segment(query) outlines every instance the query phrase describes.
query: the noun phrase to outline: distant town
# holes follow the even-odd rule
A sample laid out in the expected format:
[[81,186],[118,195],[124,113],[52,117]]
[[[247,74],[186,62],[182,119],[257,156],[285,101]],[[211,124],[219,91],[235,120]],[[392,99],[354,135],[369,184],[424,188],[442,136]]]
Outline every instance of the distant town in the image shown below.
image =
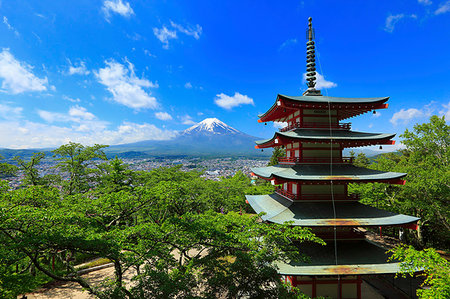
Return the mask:
[[[223,177],[230,177],[234,175],[239,171],[243,172],[244,174],[249,175],[252,167],[262,167],[267,165],[269,159],[257,158],[254,159],[250,158],[229,157],[213,158],[186,157],[184,158],[126,158],[122,159],[132,170],[139,171],[149,171],[156,168],[163,167],[181,166],[181,171],[189,171],[194,170],[203,172],[202,177],[209,180],[219,180]],[[44,160],[37,167],[41,176],[52,174],[57,174],[58,170],[54,168],[57,162],[51,159]],[[20,186],[24,177],[20,171],[16,176],[8,177],[9,184],[14,189]]]

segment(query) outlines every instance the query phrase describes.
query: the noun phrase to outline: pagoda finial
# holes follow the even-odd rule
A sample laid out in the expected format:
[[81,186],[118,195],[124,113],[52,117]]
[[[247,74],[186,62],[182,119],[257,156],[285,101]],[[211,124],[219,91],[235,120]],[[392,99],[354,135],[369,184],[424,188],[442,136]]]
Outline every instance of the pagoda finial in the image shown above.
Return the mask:
[[316,82],[315,53],[315,44],[314,40],[315,36],[313,27],[312,26],[312,18],[310,17],[308,18],[307,41],[307,58],[306,63],[307,61],[306,68],[307,72],[306,74],[306,78],[308,89],[303,93],[304,97],[306,95],[310,96],[315,95],[321,95],[320,90],[315,89]]

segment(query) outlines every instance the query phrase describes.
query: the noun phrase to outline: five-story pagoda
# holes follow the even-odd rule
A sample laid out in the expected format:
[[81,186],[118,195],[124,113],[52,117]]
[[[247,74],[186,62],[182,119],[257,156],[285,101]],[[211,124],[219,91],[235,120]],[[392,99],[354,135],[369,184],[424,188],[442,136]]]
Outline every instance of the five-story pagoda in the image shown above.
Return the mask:
[[393,184],[404,184],[405,173],[384,172],[354,166],[352,159],[342,155],[345,148],[373,145],[392,145],[394,134],[357,132],[351,130],[351,124],[340,121],[365,113],[386,108],[388,97],[366,98],[347,98],[323,96],[320,91],[315,89],[316,74],[315,69],[315,50],[314,33],[310,17],[307,33],[307,72],[306,77],[308,88],[301,96],[278,95],[274,105],[265,113],[259,116],[259,122],[286,122],[287,126],[281,129],[270,139],[256,142],[256,148],[284,147],[287,155],[279,159],[279,165],[251,169],[253,173],[260,178],[271,181],[277,188],[274,194],[246,196],[248,202],[257,213],[265,212],[261,219],[268,222],[281,223],[292,220],[292,225],[309,227],[320,237],[326,241],[327,245],[303,244],[299,245],[299,250],[311,258],[310,263],[293,261],[278,264],[278,271],[284,280],[299,288],[310,297],[327,296],[335,298],[361,298],[362,275],[395,273],[399,271],[399,263],[387,261],[386,250],[367,240],[357,227],[376,227],[397,226],[412,228],[419,219],[414,217],[385,211],[359,203],[357,196],[348,194],[348,183],[379,182]]

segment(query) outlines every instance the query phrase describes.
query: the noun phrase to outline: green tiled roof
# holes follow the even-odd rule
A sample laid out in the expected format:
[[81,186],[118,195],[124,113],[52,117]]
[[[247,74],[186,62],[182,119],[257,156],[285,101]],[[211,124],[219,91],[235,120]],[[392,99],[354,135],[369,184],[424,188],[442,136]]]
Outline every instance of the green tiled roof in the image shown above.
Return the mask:
[[361,204],[353,201],[345,202],[335,202],[336,214],[336,219],[334,219],[333,206],[331,202],[304,201],[293,202],[277,194],[269,195],[246,195],[247,200],[256,213],[264,212],[266,214],[261,217],[263,220],[281,224],[287,221],[293,221],[292,225],[312,227],[322,226],[377,226],[398,225],[411,223],[419,220],[419,218],[390,212]]
[[275,139],[278,135],[294,139],[317,141],[321,141],[325,140],[330,141],[359,141],[378,140],[389,139],[393,138],[397,134],[381,133],[371,133],[351,131],[339,130],[323,130],[301,129],[296,129],[296,130],[285,132],[276,132],[271,139],[256,141],[256,144],[260,145],[271,141]]
[[357,240],[353,241],[337,241],[337,266],[335,259],[335,249],[333,240],[324,246],[318,244],[304,243],[299,245],[300,252],[310,257],[311,263],[301,262],[295,262],[285,263],[281,262],[275,263],[278,268],[278,273],[284,275],[350,275],[373,274],[383,274],[396,273],[400,271],[400,263],[394,262],[387,263],[388,256],[386,250],[366,240]]
[[256,175],[264,178],[271,179],[275,177],[291,180],[314,181],[346,180],[351,181],[377,181],[399,179],[407,175],[406,173],[386,172],[363,168],[358,167],[346,164],[335,164],[331,165],[327,164],[319,164],[313,165],[308,164],[304,165],[294,165],[296,166],[280,165],[257,168],[252,168],[252,172]]
[[385,97],[363,98],[352,98],[340,97],[318,96],[290,96],[278,94],[278,98],[285,99],[302,102],[319,103],[327,103],[329,102],[333,104],[369,104],[378,102],[382,103],[387,101],[390,97]]

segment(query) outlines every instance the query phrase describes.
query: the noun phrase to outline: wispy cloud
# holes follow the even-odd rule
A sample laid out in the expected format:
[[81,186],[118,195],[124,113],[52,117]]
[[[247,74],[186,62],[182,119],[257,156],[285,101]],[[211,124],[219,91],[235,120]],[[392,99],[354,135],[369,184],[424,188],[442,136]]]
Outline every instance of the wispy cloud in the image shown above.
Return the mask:
[[152,82],[144,78],[138,78],[135,74],[133,64],[126,60],[126,66],[113,60],[105,61],[106,67],[100,69],[94,73],[100,84],[103,84],[112,95],[112,100],[118,103],[134,109],[148,108],[155,109],[159,106],[157,100],[149,91],[145,91],[144,88],[158,88],[158,82]]
[[433,4],[432,3],[432,1],[430,0],[418,0],[418,3],[426,6],[429,5]]
[[[337,87],[337,84],[333,82],[325,80],[324,76],[323,76],[317,72],[316,73],[316,83],[315,88],[320,90],[321,89],[327,89]],[[306,83],[306,73],[303,73],[303,83]]]
[[243,95],[237,92],[232,96],[229,96],[223,93],[217,94],[215,99],[214,100],[215,104],[227,110],[231,110],[234,107],[240,106],[245,104],[249,104],[254,105],[254,100],[246,95]]
[[122,16],[127,18],[134,14],[134,12],[132,8],[131,7],[129,2],[124,2],[121,0],[107,0],[103,2],[102,12],[103,11],[106,19],[108,22],[110,18],[112,13],[118,14]]
[[14,34],[18,37],[20,36],[19,32],[12,26],[10,25],[6,16],[3,17],[3,22],[7,27],[10,31],[14,32]]
[[449,100],[448,104],[442,104],[442,110],[439,111],[439,113],[441,116],[445,116],[446,121],[449,122],[450,122],[450,102]]
[[397,23],[401,20],[407,18],[413,19],[417,19],[417,16],[414,14],[407,15],[403,14],[399,14],[393,15],[391,14],[386,18],[384,30],[390,33],[392,33],[394,30]]
[[82,75],[86,75],[90,74],[90,71],[87,69],[84,61],[80,61],[77,65],[72,65],[72,64],[69,59],[69,64],[70,64],[68,72],[69,75],[75,75],[73,74]]
[[437,10],[435,11],[435,15],[443,14],[446,13],[450,12],[450,0],[448,1],[447,1],[441,4]]
[[15,120],[22,117],[22,113],[23,109],[22,107],[13,107],[9,105],[0,103],[0,118],[2,118],[8,120]]
[[414,119],[423,119],[429,117],[434,114],[445,116],[446,120],[450,122],[450,101],[448,105],[444,104],[438,105],[438,102],[433,101],[427,104],[420,108],[416,108],[402,109],[398,112],[394,113],[390,121],[393,125],[397,125],[399,122],[405,125],[412,121]]
[[390,121],[393,125],[397,125],[399,121],[403,123],[404,124],[406,124],[415,118],[420,118],[424,116],[424,112],[421,111],[415,108],[410,108],[408,109],[402,109],[394,114],[390,120]]
[[275,121],[273,124],[274,127],[278,129],[286,127],[289,124],[286,122],[279,122]]
[[153,32],[154,34],[157,38],[159,40],[163,43],[163,47],[164,49],[168,49],[169,47],[169,40],[172,39],[176,39],[177,37],[176,31],[174,30],[170,30],[165,26],[161,27],[163,28],[153,28]]
[[193,87],[191,83],[190,82],[186,82],[188,83],[185,83],[184,87],[187,89],[192,89]]
[[174,28],[180,32],[185,34],[189,36],[193,36],[197,41],[199,39],[201,34],[202,34],[202,28],[200,25],[196,24],[195,26],[191,26],[189,25],[186,27],[183,26],[179,24],[177,24],[172,21],[170,21],[172,27]]
[[289,39],[284,42],[279,46],[278,51],[280,51],[287,47],[291,46],[295,44],[297,44],[297,42],[298,42],[296,38],[292,38],[290,39]]
[[194,26],[184,26],[177,24],[172,21],[170,21],[171,26],[169,28],[164,25],[160,28],[153,28],[153,32],[157,39],[161,41],[164,49],[169,49],[169,40],[178,38],[177,32],[185,34],[193,37],[198,40],[202,32],[202,27],[198,24]]
[[155,117],[159,119],[164,121],[171,120],[173,119],[171,115],[169,113],[165,112],[156,112],[155,115]]
[[[31,148],[56,147],[69,142],[78,142],[86,145],[101,144],[111,145],[135,142],[145,140],[166,140],[174,138],[178,131],[161,129],[152,124],[146,123],[123,122],[113,128],[106,122],[96,119],[95,120],[68,123],[68,125],[26,121],[0,121],[0,147],[17,148]],[[62,113],[62,115],[68,115],[68,113]]]
[[3,81],[2,86],[3,91],[8,92],[13,94],[17,94],[30,91],[43,91],[47,90],[48,81],[46,77],[42,79],[35,76],[32,72],[32,67],[26,63],[16,60],[14,56],[10,53],[9,49],[3,49],[0,55],[0,77]]
[[75,103],[81,102],[82,101],[78,98],[72,98],[68,96],[64,95],[61,97],[65,100]]
[[186,114],[186,115],[180,117],[180,118],[182,122],[182,124],[187,125],[192,125],[196,124],[195,120],[194,122],[191,116]]

